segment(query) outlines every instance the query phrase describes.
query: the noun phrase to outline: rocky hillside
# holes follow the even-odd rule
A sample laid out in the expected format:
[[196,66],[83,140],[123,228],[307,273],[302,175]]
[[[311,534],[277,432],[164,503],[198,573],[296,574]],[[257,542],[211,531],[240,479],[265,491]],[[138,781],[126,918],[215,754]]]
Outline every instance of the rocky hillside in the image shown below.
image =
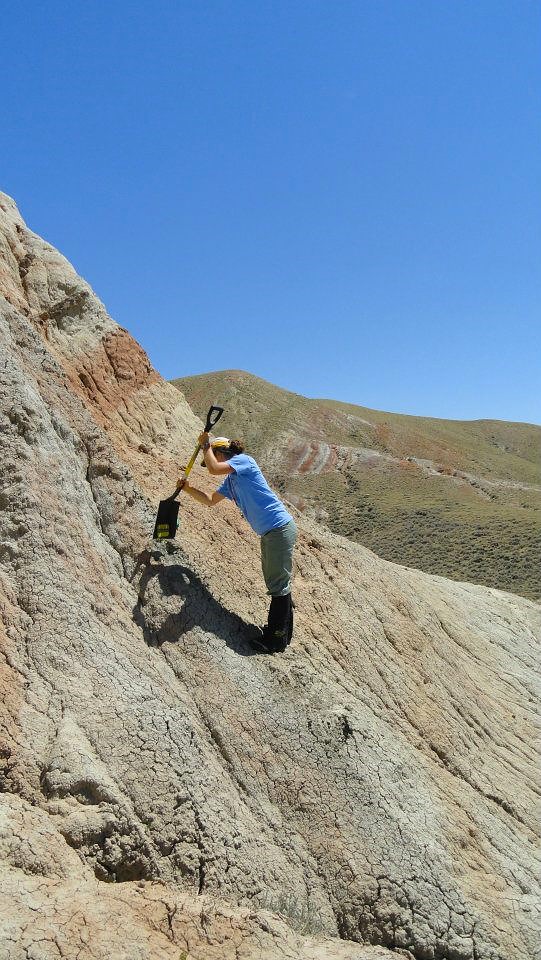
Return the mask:
[[261,460],[276,486],[304,512],[308,512],[334,531],[366,546],[384,558],[457,579],[486,584],[539,600],[541,593],[541,426],[497,421],[450,421],[391,414],[328,400],[311,400],[284,390],[242,371],[224,371],[173,380],[199,416],[214,401],[227,405],[230,433],[246,438],[250,449]]
[[255,655],[246,638],[246,624],[261,621],[265,611],[257,542],[230,502],[208,512],[186,497],[178,539],[156,560],[144,556],[158,498],[169,490],[201,427],[182,395],[158,376],[137,344],[109,318],[102,304],[59,253],[26,228],[12,200],[0,193],[0,942],[5,960],[281,960],[373,960],[401,956],[423,960],[525,960],[533,955],[539,935],[535,886],[538,782],[533,748],[539,608],[525,599],[399,567],[301,517],[295,581],[297,631],[292,645],[283,656]]

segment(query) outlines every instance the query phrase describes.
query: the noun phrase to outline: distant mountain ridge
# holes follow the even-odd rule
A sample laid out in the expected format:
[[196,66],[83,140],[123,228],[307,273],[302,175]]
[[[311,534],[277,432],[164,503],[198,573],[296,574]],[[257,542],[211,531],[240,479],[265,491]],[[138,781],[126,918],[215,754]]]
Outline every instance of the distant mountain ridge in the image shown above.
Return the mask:
[[384,558],[455,579],[477,582],[537,598],[541,596],[539,580],[541,533],[541,426],[492,420],[453,421],[382,412],[328,399],[310,399],[280,388],[241,370],[227,370],[173,380],[198,415],[202,417],[210,402],[220,402],[226,409],[223,430],[243,438],[280,492],[301,509],[326,522],[332,530],[368,546]]

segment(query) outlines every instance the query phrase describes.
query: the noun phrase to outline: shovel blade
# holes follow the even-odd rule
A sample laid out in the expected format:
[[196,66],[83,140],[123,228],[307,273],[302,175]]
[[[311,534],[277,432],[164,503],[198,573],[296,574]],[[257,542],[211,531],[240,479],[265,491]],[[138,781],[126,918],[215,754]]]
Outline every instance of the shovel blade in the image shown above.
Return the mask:
[[170,498],[165,500],[160,501],[154,529],[153,538],[157,540],[173,539],[176,535],[178,524],[179,502]]

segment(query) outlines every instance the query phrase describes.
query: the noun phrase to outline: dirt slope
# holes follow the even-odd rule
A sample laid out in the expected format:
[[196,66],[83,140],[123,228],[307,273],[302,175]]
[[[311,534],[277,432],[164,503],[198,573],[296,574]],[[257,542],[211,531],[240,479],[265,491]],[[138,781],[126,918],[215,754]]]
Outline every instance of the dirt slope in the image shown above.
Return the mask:
[[392,414],[327,400],[311,400],[279,388],[242,371],[222,371],[173,381],[182,391],[199,417],[213,399],[227,407],[231,434],[244,437],[279,489],[292,501],[336,532],[370,547],[382,557],[430,572],[510,590],[538,600],[541,592],[541,426],[493,421],[449,421]]
[[538,781],[533,743],[539,607],[518,596],[405,570],[301,517],[295,586],[298,625],[294,645],[281,657],[254,655],[245,639],[247,623],[262,621],[264,610],[257,541],[229,503],[212,512],[183,501],[179,539],[158,563],[137,562],[152,525],[156,499],[170,488],[200,426],[180,392],[160,379],[137,344],[109,318],[99,300],[60,255],[26,228],[10,198],[0,194],[0,806],[0,940],[5,958],[130,960],[234,958],[371,960],[404,953],[419,960],[510,960],[531,957],[538,939],[535,884]]

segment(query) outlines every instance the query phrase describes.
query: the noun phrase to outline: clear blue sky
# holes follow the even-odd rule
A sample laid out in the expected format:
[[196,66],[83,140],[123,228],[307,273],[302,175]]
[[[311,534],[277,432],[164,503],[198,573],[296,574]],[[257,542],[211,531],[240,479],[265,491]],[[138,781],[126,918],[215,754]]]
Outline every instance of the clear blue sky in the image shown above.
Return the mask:
[[163,376],[170,377],[231,367],[243,368],[301,394],[337,398],[381,409],[445,417],[541,421],[539,387],[534,387],[539,343],[541,4],[535,0],[149,0],[50,0],[5,4],[2,12],[0,188],[14,197],[31,228],[59,247],[93,286],[115,319],[141,342]]

